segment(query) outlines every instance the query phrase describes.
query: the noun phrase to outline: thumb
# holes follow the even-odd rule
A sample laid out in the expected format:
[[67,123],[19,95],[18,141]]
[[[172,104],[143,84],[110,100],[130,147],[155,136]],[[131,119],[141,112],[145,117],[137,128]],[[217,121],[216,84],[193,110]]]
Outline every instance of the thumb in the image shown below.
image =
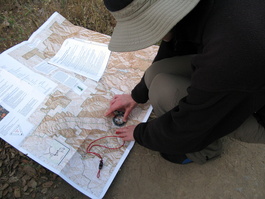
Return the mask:
[[123,121],[126,122],[127,122],[128,118],[129,115],[132,109],[129,108],[128,110],[127,108],[124,114]]

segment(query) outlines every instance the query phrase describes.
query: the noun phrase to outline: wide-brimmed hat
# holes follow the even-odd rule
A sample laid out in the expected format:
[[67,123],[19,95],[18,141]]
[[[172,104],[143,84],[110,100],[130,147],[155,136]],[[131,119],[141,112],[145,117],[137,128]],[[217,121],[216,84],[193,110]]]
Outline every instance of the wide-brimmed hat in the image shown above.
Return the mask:
[[104,0],[105,5],[114,17],[116,19],[117,23],[111,38],[109,45],[109,50],[119,52],[133,51],[145,48],[150,46],[158,42],[184,17],[198,4],[199,0]]

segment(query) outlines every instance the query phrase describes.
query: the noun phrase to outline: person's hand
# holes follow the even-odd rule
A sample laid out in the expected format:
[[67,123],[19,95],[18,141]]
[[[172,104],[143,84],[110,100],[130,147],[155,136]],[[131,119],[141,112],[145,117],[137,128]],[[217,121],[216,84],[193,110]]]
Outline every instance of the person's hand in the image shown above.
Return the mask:
[[121,139],[122,137],[122,140],[127,141],[133,141],[135,140],[133,135],[135,127],[137,126],[134,125],[130,125],[132,126],[123,127],[117,130],[116,132],[117,136],[118,134]]
[[132,98],[131,95],[127,94],[124,94],[120,95],[115,95],[113,99],[111,100],[109,109],[107,111],[105,114],[105,116],[109,116],[114,114],[112,113],[117,110],[122,111],[124,111],[124,114],[123,121],[126,122],[130,113],[137,104]]

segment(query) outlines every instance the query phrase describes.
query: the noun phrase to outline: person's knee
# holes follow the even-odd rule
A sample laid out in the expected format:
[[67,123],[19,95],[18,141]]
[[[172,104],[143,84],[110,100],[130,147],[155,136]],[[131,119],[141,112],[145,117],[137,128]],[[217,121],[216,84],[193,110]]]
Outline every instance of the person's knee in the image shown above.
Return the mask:
[[145,81],[145,83],[148,89],[149,88],[150,90],[150,86],[154,79],[159,73],[159,68],[163,67],[162,65],[161,67],[160,61],[156,61],[158,62],[155,62],[146,70],[144,79]]
[[178,103],[180,99],[187,95],[187,90],[186,90],[190,83],[190,80],[184,77],[164,73],[160,73],[154,77],[149,89],[149,97],[150,101],[154,108],[155,112],[155,113],[160,115],[170,110],[175,107]]
[[149,93],[154,94],[154,96],[158,96],[160,94],[164,94],[166,88],[164,87],[167,85],[165,85],[167,78],[168,75],[166,74],[161,73],[159,74],[158,74],[154,77],[152,82],[151,83],[149,90]]
[[181,76],[190,79],[191,77],[192,72],[191,65],[191,60],[192,56],[190,55],[186,55],[188,56],[177,56],[169,58],[166,58],[155,62],[146,70],[145,75],[145,81],[147,88],[149,88],[153,80],[158,74],[162,74],[163,73],[170,74],[178,76]]
[[167,90],[167,86],[165,84],[166,81],[165,80],[167,75],[165,74],[159,74],[157,75],[156,75],[151,84],[149,90],[149,99],[154,109],[156,114],[160,115],[167,111],[165,107],[165,102],[168,97],[167,95],[171,94],[169,93],[171,92]]

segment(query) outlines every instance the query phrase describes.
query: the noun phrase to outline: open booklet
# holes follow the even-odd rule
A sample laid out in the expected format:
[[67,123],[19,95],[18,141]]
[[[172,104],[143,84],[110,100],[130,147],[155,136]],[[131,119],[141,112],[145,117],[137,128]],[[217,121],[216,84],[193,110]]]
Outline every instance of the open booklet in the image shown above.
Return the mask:
[[[109,105],[109,102],[115,94],[129,93],[141,78],[145,70],[153,60],[157,51],[155,46],[140,51],[129,53],[110,53],[106,46],[109,40],[108,36],[73,25],[58,13],[54,13],[29,39],[7,50],[0,55],[0,137],[25,154],[61,177],[74,187],[91,198],[102,198],[108,189],[122,164],[133,146],[134,142],[126,142],[122,147],[122,141],[116,137],[112,137],[118,127],[113,123],[113,119],[103,116]],[[148,104],[135,107],[126,125],[134,125],[147,120],[152,108]],[[114,151],[103,147],[93,147],[92,151],[102,156],[104,165],[98,178],[99,157],[87,151],[89,145],[93,143],[116,149]]]

